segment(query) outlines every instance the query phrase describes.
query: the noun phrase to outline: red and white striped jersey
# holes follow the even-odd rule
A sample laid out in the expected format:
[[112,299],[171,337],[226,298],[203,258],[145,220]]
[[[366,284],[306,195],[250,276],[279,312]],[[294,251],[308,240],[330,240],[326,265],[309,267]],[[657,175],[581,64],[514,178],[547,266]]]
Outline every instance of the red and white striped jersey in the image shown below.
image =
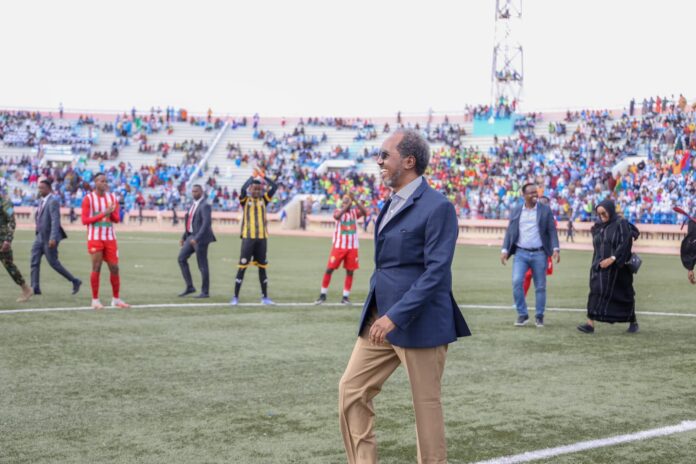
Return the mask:
[[[116,240],[116,236],[113,227],[113,222],[118,222],[119,206],[116,196],[112,193],[106,193],[103,197],[94,192],[90,192],[83,200],[82,205],[82,220],[83,224],[87,225],[88,240],[98,240],[109,241]],[[97,220],[95,218],[107,210],[108,206],[115,204],[116,208],[110,217],[106,216]]]
[[342,215],[339,219],[335,221],[335,228],[333,236],[333,248],[338,249],[358,249],[359,245],[357,227],[357,220],[361,215],[360,210],[355,207]]

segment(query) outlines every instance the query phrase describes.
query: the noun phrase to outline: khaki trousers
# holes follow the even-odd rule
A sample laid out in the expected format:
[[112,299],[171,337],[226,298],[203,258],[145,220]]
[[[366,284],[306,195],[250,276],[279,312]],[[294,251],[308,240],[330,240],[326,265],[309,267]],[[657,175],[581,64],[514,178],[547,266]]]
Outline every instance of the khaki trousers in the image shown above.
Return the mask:
[[441,380],[444,370],[447,349],[447,345],[430,348],[401,348],[386,342],[381,345],[372,345],[365,336],[367,331],[364,331],[355,344],[351,357],[339,384],[339,413],[340,427],[349,464],[373,464],[378,462],[376,441],[374,431],[374,410],[372,400],[380,391],[383,384],[400,364],[404,364],[411,387],[415,413],[418,461],[419,464],[446,464],[447,458],[444,424],[441,402]]

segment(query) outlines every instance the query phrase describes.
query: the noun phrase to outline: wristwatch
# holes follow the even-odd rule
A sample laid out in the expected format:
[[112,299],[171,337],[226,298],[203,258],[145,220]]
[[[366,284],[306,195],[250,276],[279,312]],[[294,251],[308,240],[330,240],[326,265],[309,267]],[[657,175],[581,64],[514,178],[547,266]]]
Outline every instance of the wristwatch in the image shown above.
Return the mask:
[[612,255],[612,256],[609,257],[612,259],[614,260],[612,261],[616,261],[616,257]]

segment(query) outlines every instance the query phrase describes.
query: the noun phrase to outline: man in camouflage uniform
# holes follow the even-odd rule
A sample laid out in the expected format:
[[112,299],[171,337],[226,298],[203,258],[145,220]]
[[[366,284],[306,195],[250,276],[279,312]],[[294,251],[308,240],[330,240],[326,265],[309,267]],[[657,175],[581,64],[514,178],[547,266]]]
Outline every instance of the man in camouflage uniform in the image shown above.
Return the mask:
[[0,192],[0,260],[16,284],[22,288],[22,295],[16,300],[19,302],[27,302],[33,293],[31,288],[27,285],[19,270],[13,262],[13,255],[11,245],[16,225],[14,215],[13,205],[5,195]]

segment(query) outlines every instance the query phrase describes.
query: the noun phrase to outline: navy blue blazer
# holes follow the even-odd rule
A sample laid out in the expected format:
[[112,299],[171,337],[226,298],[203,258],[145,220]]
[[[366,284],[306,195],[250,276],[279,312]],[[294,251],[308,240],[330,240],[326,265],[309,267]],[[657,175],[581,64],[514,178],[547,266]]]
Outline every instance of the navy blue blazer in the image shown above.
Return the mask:
[[379,233],[379,225],[390,204],[388,202],[382,209],[375,225],[375,269],[370,280],[370,290],[361,315],[359,329],[361,333],[373,307],[377,307],[378,316],[387,315],[397,327],[386,336],[392,345],[408,348],[434,347],[454,342],[459,337],[472,335],[452,294],[452,279],[451,268],[458,232],[458,222],[453,205],[441,194],[432,189],[424,179],[422,183]]
[[[541,203],[537,203],[537,221],[540,237],[542,242],[542,246],[547,256],[552,256],[554,249],[559,249],[559,241],[554,217],[550,207]],[[508,227],[505,236],[502,248],[507,250],[508,256],[514,255],[517,249],[517,243],[519,236],[519,226],[522,209],[525,205],[521,205],[512,210]]]
[[184,218],[184,233],[181,239],[186,240],[191,236],[200,244],[206,244],[217,241],[212,231],[212,210],[210,205],[209,205],[204,198],[197,207],[193,217],[192,224],[193,234],[189,234],[187,228],[189,212],[186,212]]

